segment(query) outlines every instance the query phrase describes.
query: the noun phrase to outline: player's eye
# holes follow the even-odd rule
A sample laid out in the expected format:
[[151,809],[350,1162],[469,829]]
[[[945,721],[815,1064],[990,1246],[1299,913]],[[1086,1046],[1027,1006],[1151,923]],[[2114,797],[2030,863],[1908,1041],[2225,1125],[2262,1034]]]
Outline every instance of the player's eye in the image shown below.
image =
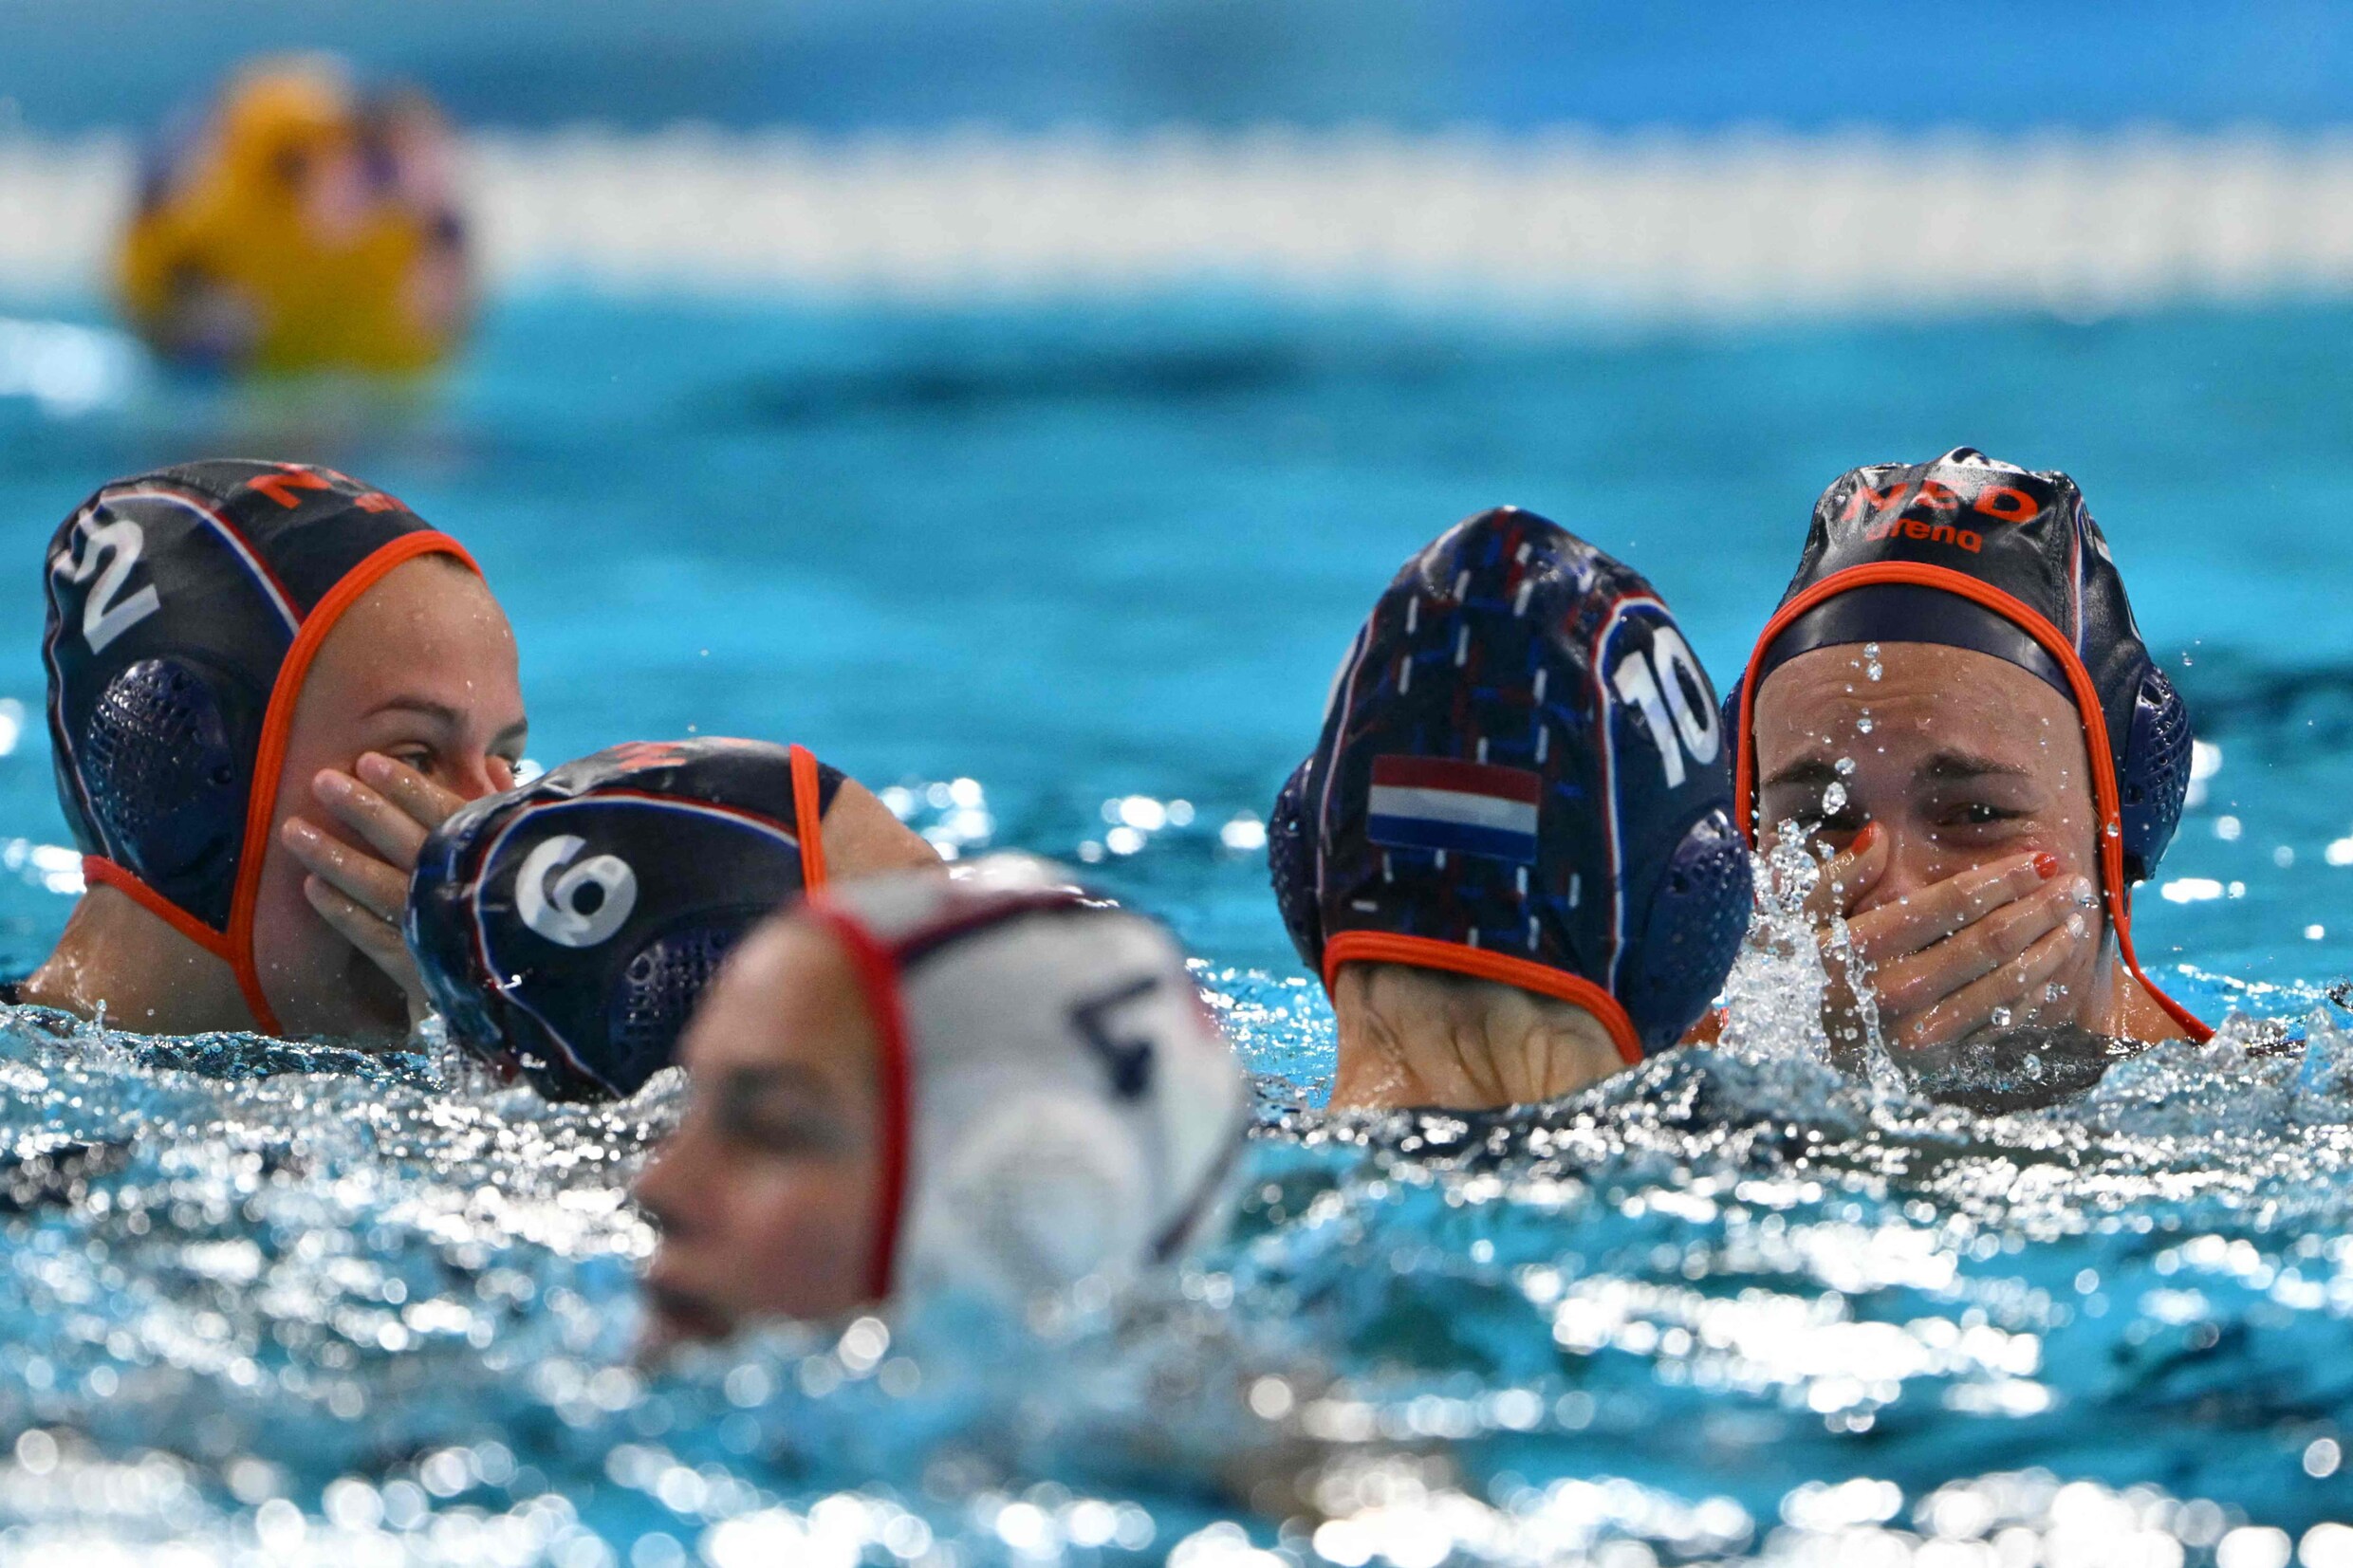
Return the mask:
[[1944,825],[1963,827],[1985,827],[2018,820],[2026,813],[1984,802],[1957,802],[1950,804],[1938,815]]
[[720,1120],[727,1134],[742,1145],[770,1154],[787,1157],[823,1155],[838,1146],[838,1136],[825,1118],[811,1111],[768,1106],[723,1109]]

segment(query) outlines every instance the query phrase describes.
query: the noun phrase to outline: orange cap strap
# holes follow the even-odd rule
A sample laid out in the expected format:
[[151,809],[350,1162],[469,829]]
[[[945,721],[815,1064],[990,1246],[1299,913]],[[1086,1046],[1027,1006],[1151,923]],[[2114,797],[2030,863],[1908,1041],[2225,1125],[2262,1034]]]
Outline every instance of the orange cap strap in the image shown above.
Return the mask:
[[1622,1005],[1606,989],[1587,979],[1552,967],[1483,949],[1429,938],[1383,932],[1348,931],[1330,937],[1325,947],[1323,977],[1327,994],[1335,991],[1340,967],[1348,962],[1388,963],[1454,972],[1500,983],[1568,1003],[1586,1010],[1603,1024],[1624,1063],[1633,1066],[1644,1059],[1640,1041]]
[[796,744],[789,747],[790,774],[805,893],[814,893],[824,888],[827,879],[827,868],[822,838],[823,811],[818,761],[803,747]]
[[81,861],[85,884],[103,884],[120,891],[146,911],[210,953],[226,961],[230,959],[230,942],[225,934],[211,928],[158,893],[127,869],[104,858],[85,855]]
[[227,953],[240,988],[261,1030],[273,1035],[281,1031],[260,980],[254,957],[252,926],[262,870],[267,860],[279,784],[297,705],[314,658],[342,616],[392,570],[411,560],[434,553],[452,556],[479,576],[480,566],[457,541],[437,531],[426,530],[400,535],[364,558],[331,588],[306,616],[278,671],[265,713],[249,802],[243,852],[232,903]]
[[2098,690],[2075,647],[2048,620],[2020,600],[1973,577],[1949,568],[1913,562],[1880,562],[1842,569],[1803,591],[1773,616],[1758,639],[1742,684],[1734,783],[1741,829],[1752,846],[1756,840],[1757,792],[1752,728],[1758,668],[1774,640],[1796,619],[1826,600],[1849,590],[1884,582],[1923,586],[1948,591],[2000,616],[2031,636],[2066,673],[2085,735],[2097,818],[2103,896],[2126,968],[2164,1011],[2200,1042],[2211,1037],[2213,1030],[2160,990],[2143,972],[2135,953],[2130,931],[2130,892],[2124,878],[2120,788]]

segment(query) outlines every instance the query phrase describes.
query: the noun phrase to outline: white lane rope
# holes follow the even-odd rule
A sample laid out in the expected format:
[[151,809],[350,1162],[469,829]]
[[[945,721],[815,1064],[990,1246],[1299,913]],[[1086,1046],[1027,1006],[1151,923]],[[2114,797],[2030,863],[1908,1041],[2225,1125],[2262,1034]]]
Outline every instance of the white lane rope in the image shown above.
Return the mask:
[[[2353,293],[2353,135],[2028,134],[2017,138],[1742,135],[1627,137],[1168,132],[1158,136],[876,135],[842,140],[682,130],[638,138],[592,132],[472,138],[465,154],[473,221],[492,286],[558,282],[606,289],[873,296],[936,301],[1128,293],[1228,282],[1316,298],[1477,299],[1640,318],[1955,311],[2024,305],[2082,318],[2177,302]],[[135,157],[119,138],[61,142],[0,138],[0,295],[102,290],[108,237],[133,189]]]

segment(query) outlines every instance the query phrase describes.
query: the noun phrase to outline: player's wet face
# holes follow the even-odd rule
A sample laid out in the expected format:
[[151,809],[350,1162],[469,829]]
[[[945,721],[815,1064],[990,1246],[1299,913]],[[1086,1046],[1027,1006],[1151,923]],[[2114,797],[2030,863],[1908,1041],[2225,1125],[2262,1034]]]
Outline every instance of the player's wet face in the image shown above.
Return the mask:
[[1861,940],[1871,936],[1882,1007],[1899,1024],[1890,1037],[1929,1044],[1988,1023],[2068,1020],[2086,1013],[2102,997],[2099,833],[2082,721],[2070,702],[2040,679],[1992,655],[1936,644],[1891,643],[1818,649],[1795,658],[1767,677],[1753,705],[1761,831],[1769,844],[1795,821],[1839,854],[1831,874],[1844,884],[1839,902]]
[[281,1027],[291,1034],[359,1037],[405,1033],[411,1020],[402,988],[380,965],[323,920],[303,889],[311,868],[280,838],[289,819],[300,817],[295,831],[322,834],[321,850],[377,856],[381,849],[320,807],[313,790],[321,773],[356,774],[361,757],[372,753],[412,769],[446,794],[467,800],[511,786],[526,734],[513,633],[481,578],[446,558],[423,557],[396,567],[346,612],[324,641],[303,687],[287,742],[255,906],[253,938],[256,969]]
[[719,1337],[760,1318],[825,1319],[865,1301],[880,1204],[875,1031],[845,950],[816,922],[800,918],[764,927],[745,939],[697,1012],[680,1049],[693,1087],[687,1114],[640,1178],[637,1196],[662,1231],[646,1282],[654,1341]]
[[2070,702],[2034,676],[1989,655],[1934,644],[1886,643],[1871,657],[1859,645],[1814,650],[1771,673],[1755,704],[1761,821],[1769,833],[1786,821],[1819,822],[1822,839],[1843,850],[1868,821],[1889,833],[1895,845],[1888,876],[1865,908],[1990,859],[2028,850],[2048,850],[2076,871],[2097,872],[2095,816],[2081,722]]

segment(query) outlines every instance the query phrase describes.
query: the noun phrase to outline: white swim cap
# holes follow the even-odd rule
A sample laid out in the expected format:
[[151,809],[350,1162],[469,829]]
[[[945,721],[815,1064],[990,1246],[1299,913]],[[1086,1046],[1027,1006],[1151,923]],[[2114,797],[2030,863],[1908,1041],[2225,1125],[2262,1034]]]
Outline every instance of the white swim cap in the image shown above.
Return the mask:
[[1222,1227],[1229,1174],[1248,1123],[1249,1089],[1236,1057],[1202,1004],[1178,947],[1158,924],[1079,889],[1061,869],[1026,856],[1000,855],[962,865],[952,878],[925,872],[837,882],[806,905],[850,950],[879,1037],[882,1193],[869,1284],[877,1298],[971,1293],[1012,1301],[1094,1275],[1116,1279],[1180,1253]]

